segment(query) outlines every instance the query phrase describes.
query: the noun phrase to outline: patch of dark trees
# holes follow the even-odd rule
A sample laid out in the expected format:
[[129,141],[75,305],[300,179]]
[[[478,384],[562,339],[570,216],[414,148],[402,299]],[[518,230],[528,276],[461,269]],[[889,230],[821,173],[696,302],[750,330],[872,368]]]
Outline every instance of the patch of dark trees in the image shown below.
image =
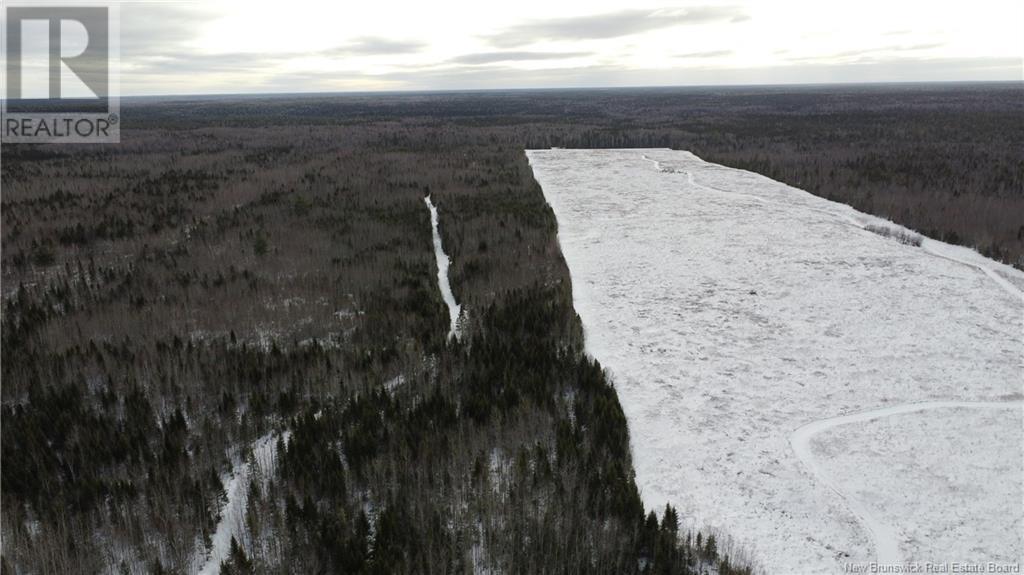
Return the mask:
[[[277,463],[247,483],[244,518],[221,566],[222,573],[452,573],[489,569],[520,573],[696,573],[716,564],[722,573],[749,573],[742,550],[687,527],[685,509],[644,510],[633,477],[626,422],[613,387],[601,368],[586,357],[553,219],[520,148],[489,128],[470,131],[365,121],[354,125],[204,129],[166,127],[125,130],[121,147],[68,146],[55,155],[13,154],[5,159],[2,348],[2,519],[4,572],[186,572],[204,561],[225,506],[231,473],[243,462],[255,463],[254,444],[271,436]],[[425,192],[439,205],[455,290],[467,314],[463,339],[447,341],[447,315],[437,287]],[[100,233],[107,221],[134,221],[117,233]]]

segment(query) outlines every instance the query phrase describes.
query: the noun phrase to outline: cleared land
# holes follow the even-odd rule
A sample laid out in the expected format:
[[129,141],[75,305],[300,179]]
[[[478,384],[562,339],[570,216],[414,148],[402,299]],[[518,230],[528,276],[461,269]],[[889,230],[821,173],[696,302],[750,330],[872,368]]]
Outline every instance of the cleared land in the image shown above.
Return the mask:
[[572,276],[574,304],[584,324],[587,350],[612,372],[629,423],[638,484],[648,507],[670,502],[694,513],[693,522],[714,524],[751,549],[759,561],[778,572],[842,572],[846,563],[901,561],[1019,561],[1024,551],[1021,541],[1021,430],[1021,272],[964,249],[925,238],[887,222],[752,173],[707,163],[684,151],[633,150],[549,150],[528,152],[534,172],[559,221],[559,239]]

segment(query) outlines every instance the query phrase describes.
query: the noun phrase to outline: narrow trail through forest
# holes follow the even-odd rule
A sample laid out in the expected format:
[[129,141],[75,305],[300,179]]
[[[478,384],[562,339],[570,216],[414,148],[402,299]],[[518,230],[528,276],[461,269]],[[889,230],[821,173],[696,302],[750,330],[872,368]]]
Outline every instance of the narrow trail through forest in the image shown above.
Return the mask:
[[268,479],[275,469],[278,455],[276,441],[280,436],[286,443],[291,433],[287,432],[280,434],[270,433],[254,441],[251,446],[251,453],[244,455],[235,466],[225,484],[226,501],[220,512],[220,518],[213,534],[210,549],[202,559],[202,564],[197,571],[199,575],[215,575],[220,572],[222,562],[228,558],[232,538],[236,539],[241,544],[241,538],[245,530],[245,515],[251,481]]
[[444,251],[439,230],[439,217],[437,209],[429,195],[423,198],[431,214],[431,220],[433,244],[438,271],[438,284],[443,298],[448,308],[450,317],[450,328],[448,338],[459,337],[458,328],[458,323],[462,307],[456,301],[450,284],[449,277],[450,258]]

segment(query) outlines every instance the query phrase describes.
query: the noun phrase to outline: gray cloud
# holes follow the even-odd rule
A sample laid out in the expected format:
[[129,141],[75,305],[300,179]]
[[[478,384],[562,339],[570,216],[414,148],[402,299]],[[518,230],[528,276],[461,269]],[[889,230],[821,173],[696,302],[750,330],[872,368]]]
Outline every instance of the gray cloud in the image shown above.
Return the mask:
[[789,61],[798,62],[825,62],[837,60],[846,60],[853,59],[874,60],[878,54],[890,52],[903,53],[909,53],[927,50],[942,46],[945,44],[936,42],[937,43],[924,43],[912,45],[890,45],[856,50],[852,50],[825,55],[804,56],[800,56],[788,58]]
[[136,74],[174,74],[197,75],[212,73],[236,73],[257,72],[287,60],[284,55],[268,53],[227,53],[205,54],[186,52],[167,57],[149,57],[131,62],[125,73],[130,76]]
[[876,54],[880,52],[911,52],[929,49],[942,46],[942,43],[929,43],[927,44],[905,45],[890,45],[859,50],[851,50],[825,57],[828,58],[843,58],[856,57]]
[[925,50],[944,46],[945,44],[941,42],[934,42],[932,43],[925,43],[908,46],[904,46],[897,48],[899,50],[908,51]]
[[248,74],[257,74],[296,58],[315,56],[334,58],[405,54],[419,51],[425,47],[423,43],[372,36],[357,37],[330,49],[312,52],[245,52],[203,53],[196,50],[195,43],[203,35],[205,26],[225,15],[210,6],[197,3],[124,2],[120,11],[120,33],[122,73],[121,83],[144,92],[148,83],[188,84],[191,80],[218,75],[243,77]]
[[200,36],[204,26],[222,14],[207,7],[191,3],[183,4],[147,2],[126,2],[121,5],[119,27],[121,59],[125,61],[142,57],[174,57],[188,51],[189,44]]
[[413,70],[383,74],[373,78],[391,82],[401,89],[447,90],[572,87],[659,86],[761,85],[889,82],[924,82],[957,80],[968,81],[1021,80],[1020,61],[1014,58],[946,58],[934,59],[905,57],[874,61],[839,64],[817,64],[727,69],[706,65],[665,69],[632,69],[608,65],[585,66],[538,70],[524,70],[501,66],[489,67],[469,66],[423,71]]
[[311,52],[249,52],[199,53],[179,46],[174,50],[152,50],[146,53],[135,53],[133,58],[122,59],[128,66],[127,72],[134,75],[153,74],[185,74],[194,75],[206,73],[236,73],[259,72],[292,59],[313,56],[321,56],[331,58],[405,54],[421,50],[425,45],[421,43],[374,37],[361,37],[342,45],[324,50]]
[[458,64],[475,65],[491,64],[501,62],[524,61],[556,60],[590,56],[590,52],[544,52],[522,51],[507,51],[505,52],[488,52],[467,54],[451,59],[450,62]]
[[[636,9],[588,16],[529,21],[506,28],[489,38],[492,50],[460,55],[428,66],[392,63],[385,74],[316,71],[288,74],[284,65],[295,58],[314,56],[338,59],[407,54],[423,51],[428,47],[420,42],[373,36],[340,39],[337,47],[319,51],[280,53],[273,52],[203,54],[194,48],[208,25],[223,14],[198,3],[125,3],[121,6],[122,80],[124,94],[185,93],[211,89],[241,92],[346,89],[350,86],[376,85],[390,89],[448,89],[720,84],[972,80],[1021,80],[1020,58],[928,58],[929,50],[943,45],[939,43],[912,43],[920,38],[896,29],[878,47],[807,57],[796,57],[800,50],[789,51],[786,65],[751,69],[715,68],[715,58],[732,54],[730,50],[709,50],[675,54],[677,66],[667,70],[632,69],[615,65],[569,66],[557,61],[591,55],[585,51],[550,52],[530,49],[529,44],[549,40],[584,41],[622,37],[676,26],[736,22],[748,19],[742,9],[726,7],[697,7],[682,9]],[[510,65],[522,61],[552,61],[557,69],[521,70]],[[569,45],[566,50],[589,48]]]
[[488,38],[493,45],[505,48],[521,46],[545,40],[585,40],[614,38],[687,24],[699,24],[713,22],[740,22],[750,18],[740,8],[723,6],[700,6],[691,8],[654,10],[646,9],[634,9],[587,16],[533,21],[513,26]]
[[[204,27],[225,14],[198,3],[126,2],[121,6],[120,35],[122,58],[126,60],[139,57],[177,58],[183,56],[197,58],[190,45],[200,37]],[[333,48],[305,55],[344,56],[391,55],[418,52],[427,46],[421,42],[395,39],[373,36],[366,36],[353,39]],[[232,54],[225,54],[226,59],[233,59]],[[290,55],[285,53],[279,56],[286,57]]]
[[[303,91],[347,90],[352,85],[373,83],[390,90],[443,90],[575,87],[755,85],[812,84],[872,82],[971,81],[1022,80],[1019,58],[956,58],[930,59],[908,57],[868,62],[794,65],[759,68],[723,69],[708,65],[681,67],[667,70],[631,69],[609,65],[585,66],[538,70],[525,70],[504,66],[456,66],[428,69],[411,69],[380,74],[317,72],[286,73],[257,78],[228,90],[237,93],[289,93]],[[184,82],[175,93],[190,94],[190,85]]]
[[713,58],[727,56],[734,54],[734,50],[715,50],[713,51],[707,51],[686,53],[673,55],[674,58],[681,59],[696,59]]
[[362,55],[366,56],[381,55],[389,55],[415,53],[427,46],[422,42],[399,40],[377,37],[361,37],[343,45],[323,51],[321,54],[331,56]]

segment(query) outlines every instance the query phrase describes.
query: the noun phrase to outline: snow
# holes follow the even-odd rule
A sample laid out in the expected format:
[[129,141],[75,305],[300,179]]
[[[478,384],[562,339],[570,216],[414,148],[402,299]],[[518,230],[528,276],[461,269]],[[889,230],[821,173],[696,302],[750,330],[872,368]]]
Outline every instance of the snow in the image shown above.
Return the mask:
[[[835,441],[830,443],[820,441],[819,451],[836,450],[830,455],[849,464],[858,454],[868,458],[842,473],[829,474],[819,463],[811,443],[816,435],[837,427],[868,422],[889,416],[935,409],[963,408],[968,409],[1020,409],[1024,403],[1017,401],[983,402],[963,401],[931,401],[923,403],[910,403],[822,419],[802,427],[795,432],[790,441],[797,455],[820,483],[826,485],[845,501],[846,505],[870,534],[880,563],[891,565],[905,563],[900,554],[896,522],[907,522],[898,518],[888,520],[878,517],[862,499],[866,497],[848,493],[840,483],[830,477],[853,477],[859,474],[858,470],[869,469],[882,463],[907,466],[908,470],[901,470],[900,476],[905,477],[909,471],[930,468],[921,460],[922,450],[895,453],[897,445],[888,446],[883,459],[878,456],[879,442],[893,441],[893,435],[885,432],[881,438],[852,445],[847,441],[842,450],[837,450]],[[1014,469],[1014,445],[1012,435],[1007,442],[996,443],[997,456],[977,461],[981,467],[1002,461],[1011,462],[1010,466],[999,468],[1002,473],[980,479],[989,481],[1009,479],[1014,482],[1019,478]],[[973,449],[953,448],[935,441],[936,432],[952,429],[943,422],[942,428],[926,435],[930,440],[924,447],[942,445],[938,453],[936,469],[941,469],[947,461],[940,460],[954,452],[961,461],[961,465],[950,467],[953,471],[967,468],[964,459],[974,453]],[[988,536],[1021,532],[1021,517],[1003,513],[985,514],[990,525],[996,528]],[[870,491],[867,496],[884,496],[887,490],[884,484]],[[856,453],[857,445],[874,445],[865,453]],[[860,426],[854,429],[878,431],[878,426]],[[974,562],[982,562],[993,558],[988,556],[972,558]],[[942,546],[932,549],[936,558],[941,555]],[[919,485],[934,486],[938,482],[926,480]],[[965,439],[957,428],[955,439]],[[949,492],[938,492],[938,496],[950,497]],[[877,505],[883,513],[889,505]],[[992,433],[1007,431],[996,427]],[[902,435],[912,435],[914,430],[909,430]],[[1012,561],[1013,557],[1004,557],[1003,561]],[[965,415],[955,417],[964,422]],[[968,488],[973,486],[968,482],[962,482]],[[935,543],[933,538],[923,543]],[[979,425],[971,425],[972,429],[977,430]],[[861,479],[870,481],[870,475]],[[909,489],[916,484],[905,485]]]
[[[212,538],[212,546],[198,570],[199,575],[213,575],[220,572],[220,565],[229,556],[231,539],[235,538],[239,544],[245,545],[246,541],[243,536],[246,531],[245,518],[250,483],[255,480],[261,481],[261,488],[265,489],[276,467],[278,434],[270,433],[256,440],[251,447],[251,453],[236,464],[230,476],[221,479],[225,485],[227,501],[221,510],[220,518]],[[290,433],[286,431],[281,435],[286,443]]]
[[390,379],[384,383],[384,389],[388,394],[393,395],[399,388],[405,384],[405,376],[400,374]]
[[440,291],[449,311],[450,319],[450,329],[448,337],[458,337],[458,323],[461,307],[456,301],[450,284],[448,274],[450,263],[449,256],[444,252],[439,231],[439,217],[438,212],[430,197],[426,196],[424,200],[430,211],[434,252],[438,269],[438,282]]
[[[956,559],[977,565],[994,559],[1007,564],[1020,559],[1000,549],[1011,549],[1024,530],[1021,513],[1008,513],[998,498],[975,499],[987,491],[1019,496],[1021,476],[1020,430],[1002,423],[1022,407],[1022,402],[970,402],[948,401],[900,405],[813,422],[796,430],[791,439],[796,454],[821,482],[831,486],[873,536],[881,564],[906,563],[896,543],[899,539],[895,526],[899,525],[908,539],[913,539],[923,557],[941,558],[948,547],[966,538],[969,542],[980,535],[955,512],[936,517],[914,513],[902,518],[892,512],[902,510],[897,496],[904,490],[919,490],[919,501],[939,500],[945,505],[985,518],[985,532],[979,538],[997,543],[989,549],[971,547]],[[862,489],[847,493],[833,478],[856,477]],[[881,467],[896,471],[889,486],[879,482],[877,474],[867,472]],[[923,431],[928,441],[910,445],[901,438]],[[885,418],[879,425],[850,425]],[[963,434],[961,427],[969,427],[974,433]],[[956,454],[955,464],[951,464],[950,454]],[[936,417],[933,410],[946,412]],[[959,425],[948,425],[954,419]]]
[[529,160],[559,223],[559,240],[572,276],[574,303],[584,325],[588,350],[612,375],[629,424],[638,485],[648,509],[674,503],[694,526],[712,525],[730,535],[772,573],[848,572],[876,562],[1021,562],[1024,550],[1021,538],[1024,461],[1022,390],[1024,370],[1024,273],[985,258],[973,250],[924,238],[919,248],[863,229],[869,225],[901,230],[899,226],[749,172],[708,163],[685,151],[649,150],[528,150]]

